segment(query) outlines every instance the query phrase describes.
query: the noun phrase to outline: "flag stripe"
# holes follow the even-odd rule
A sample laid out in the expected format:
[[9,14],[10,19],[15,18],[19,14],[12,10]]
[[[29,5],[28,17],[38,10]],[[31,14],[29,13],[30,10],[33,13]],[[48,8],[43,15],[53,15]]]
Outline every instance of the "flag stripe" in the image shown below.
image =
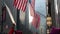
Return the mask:
[[29,0],[30,6],[30,10],[31,16],[34,16],[35,10],[35,0]]
[[[17,0],[15,0],[15,2],[14,2],[14,6],[16,6],[17,5]],[[16,8],[16,7],[15,8]]]
[[26,4],[23,6],[24,8],[23,9],[25,12],[26,7],[24,6],[27,6],[27,3],[26,5],[27,1],[28,0],[25,0],[26,2],[23,2]]
[[18,2],[18,8],[19,10],[19,6],[20,2]]
[[23,1],[24,0],[21,0],[21,4],[20,9],[22,9]]
[[35,0],[31,0],[29,1],[30,3],[32,8],[34,9],[35,7]]
[[39,28],[40,21],[40,17],[35,11],[35,0],[29,0],[30,9],[30,13],[32,17],[33,15],[32,23],[31,23],[36,29]]
[[39,16],[36,12],[35,15],[33,19],[32,24],[36,29],[38,29],[40,24],[40,14]]
[[22,1],[22,0],[21,1],[19,5],[19,8],[17,9],[21,9]]
[[18,9],[20,9],[20,7],[21,3],[19,1]]
[[17,1],[17,5],[16,8],[18,8],[19,2],[20,1]]
[[26,10],[26,8],[28,0],[14,0],[14,5],[16,8],[21,10],[24,11]]
[[23,3],[23,7],[22,5],[23,8],[21,9],[24,10],[24,8],[25,8],[24,6],[26,5],[24,1]]

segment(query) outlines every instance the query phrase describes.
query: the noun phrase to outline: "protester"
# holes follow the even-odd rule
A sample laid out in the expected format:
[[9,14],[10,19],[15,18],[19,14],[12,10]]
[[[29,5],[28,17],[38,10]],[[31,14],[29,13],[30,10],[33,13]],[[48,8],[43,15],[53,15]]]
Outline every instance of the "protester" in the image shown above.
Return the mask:
[[17,30],[16,32],[14,29],[15,25],[14,23],[8,34],[15,34],[13,33],[18,34],[22,34],[22,31]]

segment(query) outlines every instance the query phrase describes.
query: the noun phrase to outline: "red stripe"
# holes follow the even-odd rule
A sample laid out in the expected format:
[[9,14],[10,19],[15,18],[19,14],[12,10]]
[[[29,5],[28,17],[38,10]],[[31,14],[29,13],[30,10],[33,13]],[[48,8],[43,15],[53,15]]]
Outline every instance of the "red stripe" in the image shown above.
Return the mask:
[[18,6],[19,0],[17,2],[16,8],[18,8]]
[[23,8],[24,4],[24,0],[22,2],[21,10],[23,10],[24,6]]
[[[30,5],[31,5],[30,11],[31,10],[32,14],[31,14],[33,16],[35,15],[35,0],[31,0],[31,4]],[[32,9],[32,10],[31,9]]]
[[14,0],[14,6],[15,8],[17,4],[17,0]]
[[22,1],[22,0],[20,2],[19,9],[21,9]]
[[36,14],[35,13],[34,9],[35,11],[35,0],[31,0],[31,7],[33,11],[30,12],[34,12],[33,13],[32,15],[34,16],[33,14]]
[[37,19],[36,28],[39,28],[40,22],[40,17],[37,13]]
[[[19,1],[18,9],[20,9],[20,5],[21,3]],[[21,1],[22,0],[20,0],[20,1]]]
[[23,10],[24,12],[26,8],[26,4],[25,3]]
[[20,0],[18,1],[18,5],[17,7],[19,10]]
[[25,1],[23,1],[22,9],[24,12],[23,8],[24,10]]
[[22,1],[21,5],[21,9],[22,11],[23,1],[23,0]]
[[30,12],[31,16],[34,16],[34,10],[31,6],[30,4]]
[[30,8],[31,16],[33,16],[33,19],[32,24],[36,29],[39,28],[40,20],[40,16],[36,13],[35,12],[35,0],[31,0],[31,2],[30,6],[31,4]]
[[26,7],[26,3],[27,4],[25,1],[27,0],[25,0],[23,4],[23,7],[25,7],[21,10],[25,11]]
[[15,8],[16,6],[18,1],[16,0],[16,1],[15,4],[16,2]]
[[40,17],[36,12],[35,15],[33,19],[32,24],[36,29],[38,29],[40,24]]
[[31,0],[31,5],[34,10],[35,7],[35,0]]
[[25,8],[27,5],[27,0],[14,0],[14,5],[15,7],[24,11],[27,9]]

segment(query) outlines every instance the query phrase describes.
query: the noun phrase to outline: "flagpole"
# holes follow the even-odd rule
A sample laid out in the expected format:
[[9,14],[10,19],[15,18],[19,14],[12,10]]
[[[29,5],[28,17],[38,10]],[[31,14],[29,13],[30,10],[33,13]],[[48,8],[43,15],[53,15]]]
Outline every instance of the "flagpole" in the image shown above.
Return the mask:
[[19,14],[20,12],[17,8],[17,24],[16,22],[17,26],[17,30],[20,30],[19,27],[20,29],[19,25],[20,21],[19,20]]

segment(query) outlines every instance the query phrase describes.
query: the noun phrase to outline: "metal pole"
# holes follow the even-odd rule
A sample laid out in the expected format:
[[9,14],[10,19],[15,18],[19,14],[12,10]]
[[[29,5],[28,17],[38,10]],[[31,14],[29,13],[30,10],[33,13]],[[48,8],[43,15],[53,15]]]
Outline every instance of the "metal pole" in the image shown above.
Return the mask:
[[19,13],[20,13],[18,9],[17,10],[17,24],[16,22],[17,26],[17,30],[19,30],[20,27],[19,24],[20,26],[19,22],[20,24],[19,17]]

